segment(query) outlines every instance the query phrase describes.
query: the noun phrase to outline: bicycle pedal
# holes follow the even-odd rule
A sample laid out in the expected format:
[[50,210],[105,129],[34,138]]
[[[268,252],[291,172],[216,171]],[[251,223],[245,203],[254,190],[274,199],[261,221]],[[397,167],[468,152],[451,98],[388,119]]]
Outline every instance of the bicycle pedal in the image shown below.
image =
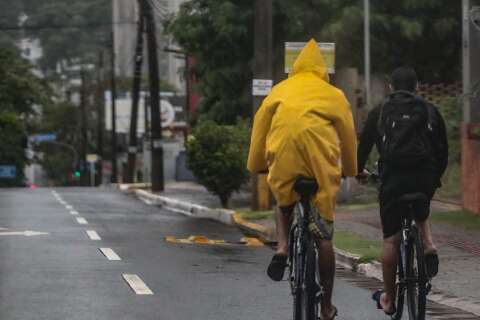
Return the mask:
[[430,292],[432,288],[432,286],[430,282],[428,284],[427,282],[426,289],[426,294],[428,295]]

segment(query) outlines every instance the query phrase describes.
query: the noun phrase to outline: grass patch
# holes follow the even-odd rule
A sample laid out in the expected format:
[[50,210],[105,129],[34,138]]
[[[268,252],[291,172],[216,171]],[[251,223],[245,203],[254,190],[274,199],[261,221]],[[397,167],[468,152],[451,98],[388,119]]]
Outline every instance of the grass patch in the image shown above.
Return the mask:
[[266,211],[249,211],[239,212],[241,217],[246,220],[259,220],[274,219],[274,214],[275,214],[273,210],[270,210]]
[[369,203],[351,204],[342,204],[338,205],[338,208],[342,209],[353,210],[357,210],[374,209],[378,207],[379,206],[378,202],[371,202],[373,203]]
[[453,226],[462,228],[466,230],[480,231],[480,215],[475,214],[471,212],[464,210],[457,210],[459,211],[437,212],[433,213],[431,216],[432,221],[437,222],[445,223]]
[[375,260],[379,261],[381,253],[381,242],[364,238],[349,232],[336,230],[335,233],[333,242],[335,247],[342,250],[355,254],[360,256],[360,263],[366,263]]
[[454,163],[449,165],[442,179],[442,187],[437,192],[440,197],[449,198],[461,198],[462,189],[461,184],[461,167],[459,163]]

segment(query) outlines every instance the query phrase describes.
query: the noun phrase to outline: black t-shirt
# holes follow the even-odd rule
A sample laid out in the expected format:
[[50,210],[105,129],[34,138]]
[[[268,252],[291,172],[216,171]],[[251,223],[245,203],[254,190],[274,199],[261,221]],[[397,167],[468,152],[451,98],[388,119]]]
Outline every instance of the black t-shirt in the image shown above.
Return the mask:
[[[378,106],[369,112],[364,128],[361,135],[357,154],[358,158],[358,168],[359,172],[363,171],[366,163],[373,147],[375,144],[380,155],[379,164],[379,173],[382,178],[382,182],[390,176],[409,175],[416,173],[412,171],[425,172],[432,172],[438,182],[437,188],[440,186],[440,179],[446,169],[448,162],[448,145],[445,124],[443,118],[436,107],[429,103],[424,101],[427,107],[431,109],[434,118],[432,123],[433,131],[432,137],[433,157],[432,161],[421,166],[414,170],[410,170],[407,172],[402,172],[397,169],[391,168],[387,168],[383,162],[381,156],[381,137],[378,131],[378,122],[381,108],[383,104]],[[393,99],[402,99],[400,94]]]

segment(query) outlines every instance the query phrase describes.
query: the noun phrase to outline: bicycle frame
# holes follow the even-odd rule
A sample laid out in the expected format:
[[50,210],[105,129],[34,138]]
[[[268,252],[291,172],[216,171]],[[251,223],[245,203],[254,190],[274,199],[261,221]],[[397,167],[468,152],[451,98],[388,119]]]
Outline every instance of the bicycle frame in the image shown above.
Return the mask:
[[[310,219],[311,210],[309,200],[303,200],[298,202],[295,208],[295,220],[292,226],[290,236],[290,241],[289,245],[290,249],[289,261],[291,293],[294,297],[298,292],[298,290],[306,291],[307,287],[307,273],[305,269],[307,257],[308,244],[311,239],[310,231],[309,231],[308,226]],[[320,276],[318,268],[318,249],[315,242],[313,242],[315,253],[315,283],[319,291],[315,294],[316,309],[323,296],[323,289],[320,285]]]
[[[294,270],[294,266],[297,265],[296,260],[298,258],[304,259],[306,254],[306,246],[305,244],[308,240],[308,224],[310,211],[308,202],[306,205],[300,201],[295,207],[295,220],[292,226],[289,243],[290,249],[290,281],[292,290],[292,294],[295,294],[297,290],[305,288],[299,288],[299,285],[305,283],[305,273],[303,269],[303,263],[300,263],[301,270]],[[295,271],[295,275],[291,274]]]
[[[408,297],[409,293],[408,294],[409,286],[416,282],[418,286],[426,285],[427,290],[423,293],[427,296],[431,286],[429,278],[425,284],[416,276],[409,275],[409,264],[417,249],[415,247],[419,236],[421,242],[422,240],[414,218],[414,211],[411,205],[408,205],[408,214],[402,219],[402,223],[400,248],[399,271],[398,277],[399,276],[397,285],[398,287],[397,291],[399,295],[404,296],[406,292]],[[397,305],[397,311],[398,313],[391,318],[397,320],[401,318],[403,312],[403,304],[405,300],[401,297],[402,306]],[[407,297],[408,302],[410,298]]]

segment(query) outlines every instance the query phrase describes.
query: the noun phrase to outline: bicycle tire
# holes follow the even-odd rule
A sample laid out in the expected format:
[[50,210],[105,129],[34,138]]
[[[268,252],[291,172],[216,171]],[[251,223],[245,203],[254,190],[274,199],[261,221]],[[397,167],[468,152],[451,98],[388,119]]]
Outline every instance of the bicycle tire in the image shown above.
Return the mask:
[[[316,266],[316,256],[313,241],[306,239],[302,245],[307,246],[302,251],[304,254],[297,255],[295,260],[296,264],[295,269],[296,285],[296,289],[293,295],[294,311],[294,320],[317,320],[318,310],[316,302],[316,291],[317,289],[315,284]],[[305,282],[303,283],[303,278]]]
[[426,269],[424,256],[423,243],[422,239],[416,226],[412,226],[410,234],[409,249],[407,252],[408,265],[407,263],[407,296],[409,315],[409,319],[414,320],[425,320],[426,306],[426,300],[427,290],[426,286],[427,282]]
[[305,291],[302,297],[303,301],[302,304],[304,317],[302,318],[305,320],[318,320],[318,309],[316,301],[316,293],[317,289],[315,280],[316,274],[316,270],[317,260],[313,240],[309,239],[307,245],[307,252],[305,264]]
[[293,233],[291,252],[292,257],[291,262],[291,268],[293,268],[292,274],[293,280],[293,292],[292,290],[293,298],[293,320],[302,320],[302,304],[301,304],[303,292],[302,291],[303,268],[304,262],[304,255],[300,253],[303,251],[299,250],[299,246],[301,246],[303,242],[299,238],[299,232],[298,226]]
[[[400,248],[397,266],[397,278],[396,307],[396,311],[394,315],[391,316],[392,320],[398,320],[402,319],[404,306],[405,294],[406,293],[404,281],[405,281],[405,261],[403,261],[402,252],[402,248]],[[405,251],[406,247],[402,239],[402,243],[400,245]]]

